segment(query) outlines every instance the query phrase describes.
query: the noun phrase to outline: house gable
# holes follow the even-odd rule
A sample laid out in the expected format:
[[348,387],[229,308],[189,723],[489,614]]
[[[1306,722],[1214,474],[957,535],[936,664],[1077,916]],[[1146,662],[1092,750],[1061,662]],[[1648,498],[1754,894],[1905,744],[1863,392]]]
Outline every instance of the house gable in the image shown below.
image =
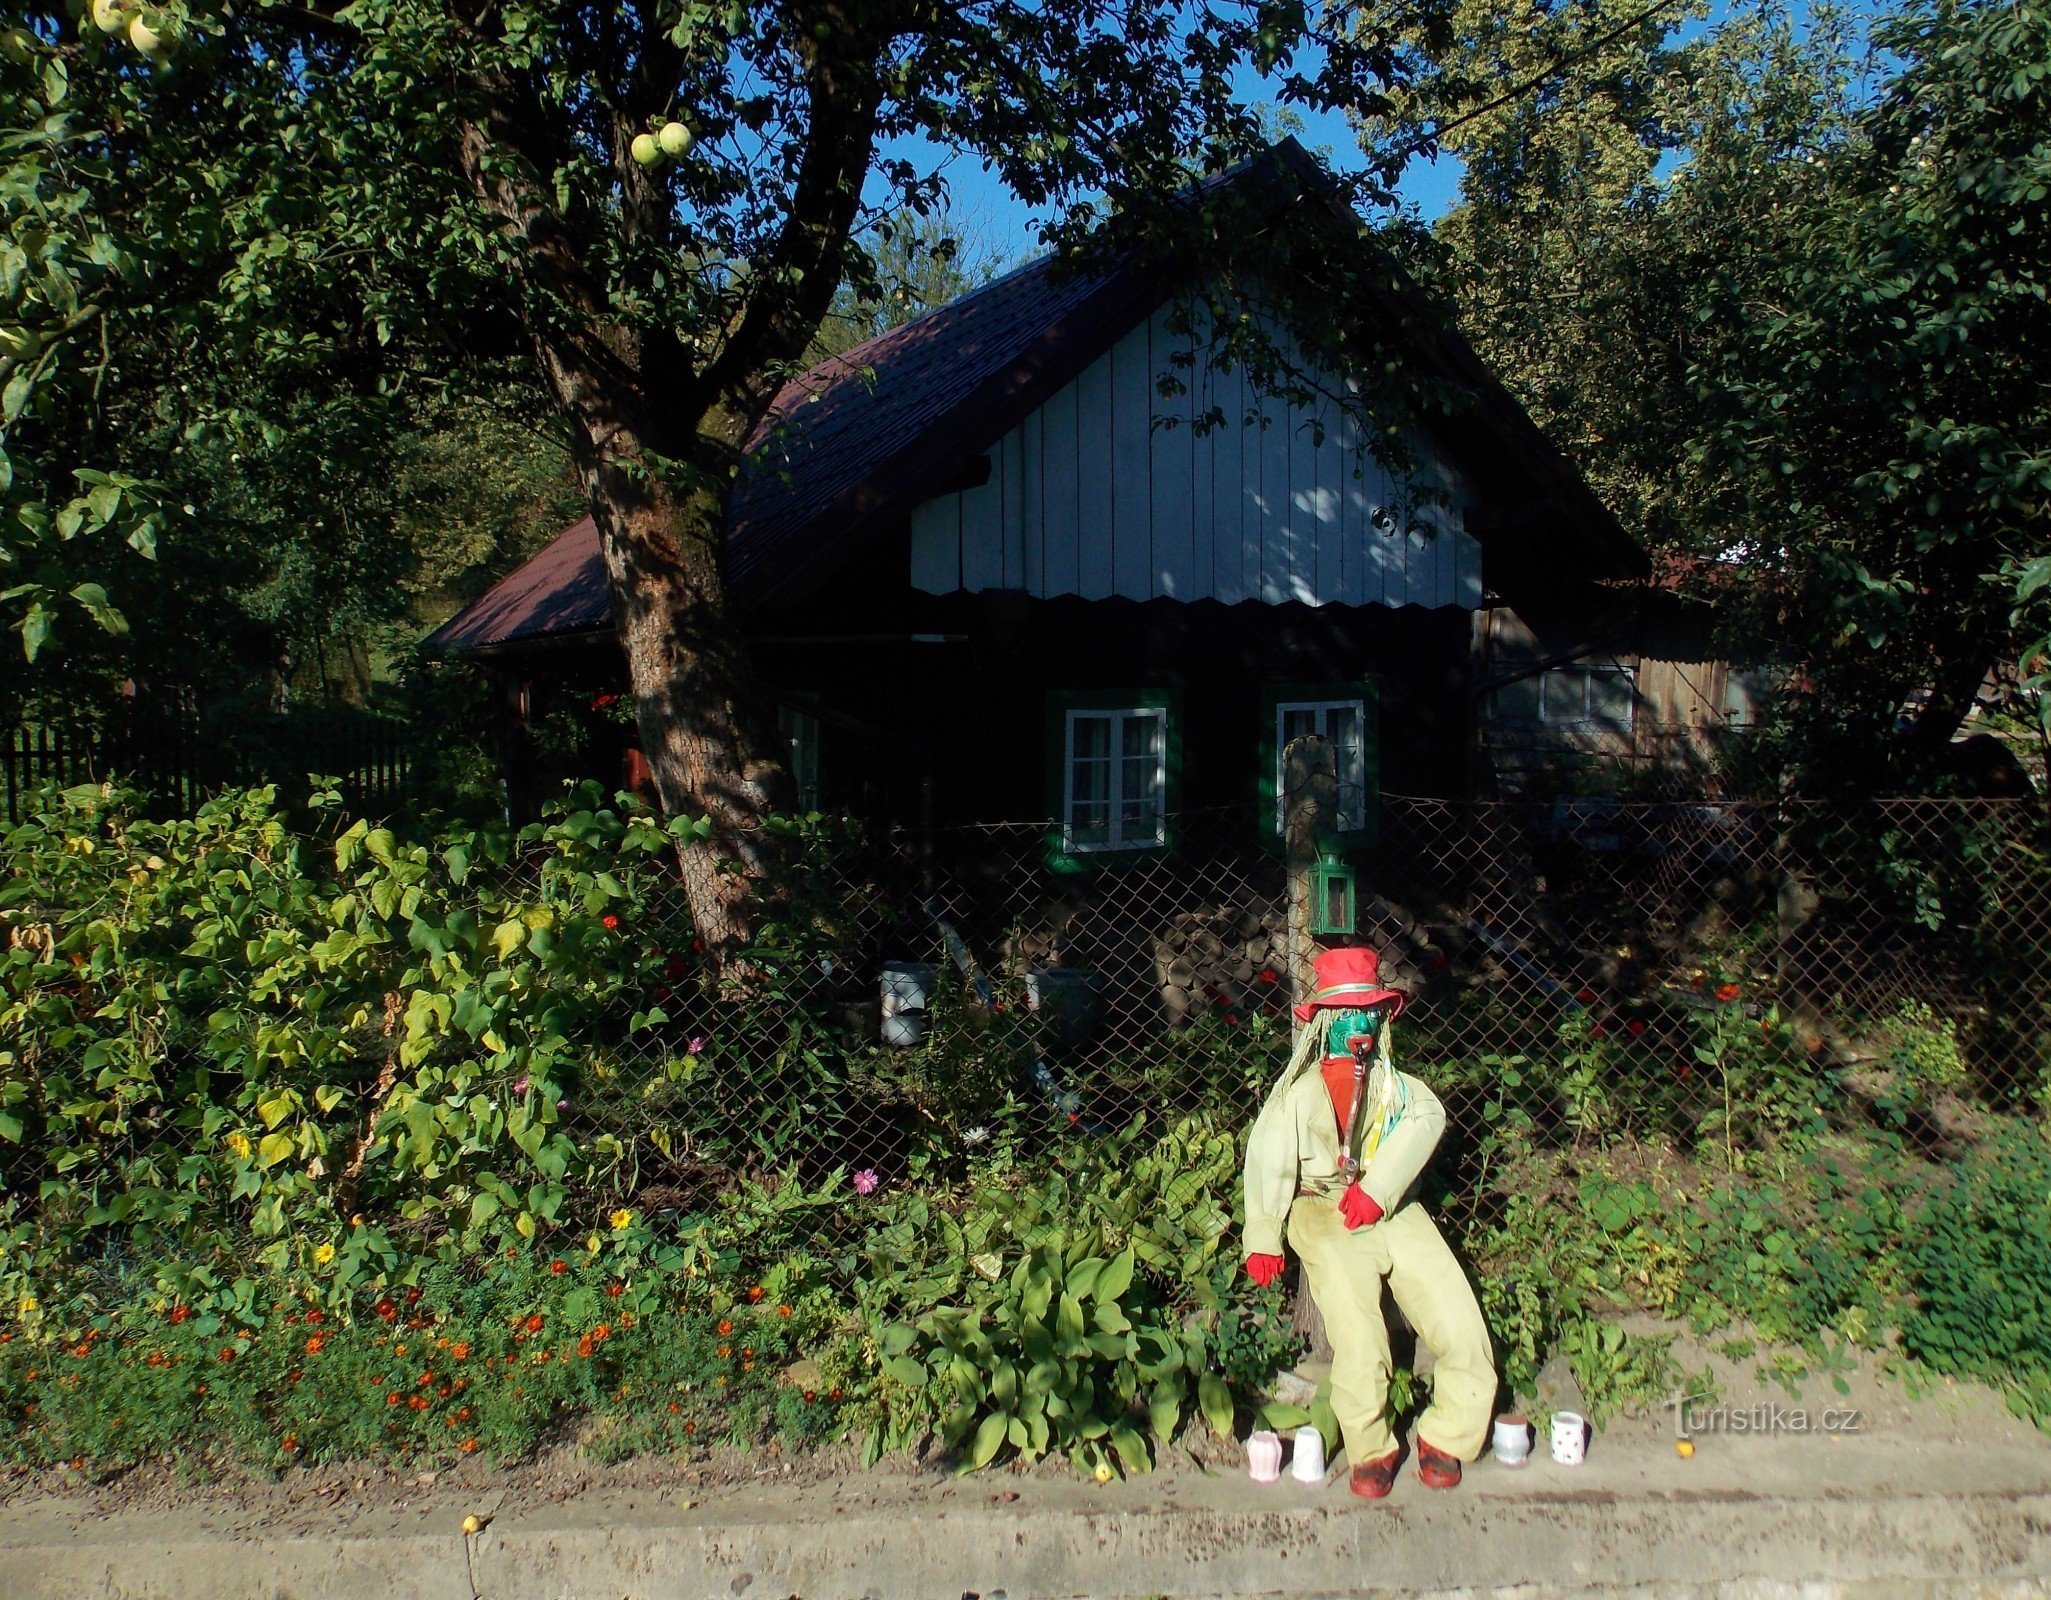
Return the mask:
[[[1112,598],[1476,608],[1482,593],[1481,548],[1460,523],[1470,492],[1463,475],[1437,451],[1420,450],[1423,495],[1402,492],[1366,446],[1358,421],[1331,398],[1303,406],[1259,390],[1239,369],[1213,361],[1204,338],[1174,329],[1172,309],[1163,304],[990,446],[985,481],[929,499],[911,511],[911,584],[923,592],[1014,590],[1040,597]],[[1192,423],[1213,410],[1225,420],[1205,431]],[[1183,393],[1162,395],[1163,379],[1184,384]]]

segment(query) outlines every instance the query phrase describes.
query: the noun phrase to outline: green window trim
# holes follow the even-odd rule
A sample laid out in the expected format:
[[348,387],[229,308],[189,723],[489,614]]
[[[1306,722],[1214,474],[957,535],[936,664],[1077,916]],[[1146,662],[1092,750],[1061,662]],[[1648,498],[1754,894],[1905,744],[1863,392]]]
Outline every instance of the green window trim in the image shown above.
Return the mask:
[[[1076,873],[1155,859],[1174,848],[1178,826],[1182,748],[1182,722],[1179,696],[1170,690],[1149,688],[1093,691],[1058,691],[1048,697],[1045,770],[1047,777],[1048,813],[1054,820],[1045,840],[1047,863],[1056,871]],[[1155,840],[1135,845],[1079,846],[1072,837],[1076,799],[1072,791],[1073,735],[1078,714],[1087,718],[1090,714],[1151,713],[1162,718],[1158,759],[1158,819]],[[1107,790],[1104,803],[1115,812],[1121,793],[1114,787]],[[1112,770],[1119,767],[1121,756],[1108,751],[1103,758]]]
[[1352,683],[1278,684],[1263,686],[1260,703],[1261,726],[1258,777],[1258,827],[1269,848],[1279,851],[1281,844],[1280,801],[1280,717],[1284,707],[1329,706],[1358,703],[1361,719],[1361,780],[1358,798],[1358,827],[1342,828],[1335,836],[1336,849],[1343,855],[1371,847],[1379,837],[1379,773],[1378,688],[1372,679]]

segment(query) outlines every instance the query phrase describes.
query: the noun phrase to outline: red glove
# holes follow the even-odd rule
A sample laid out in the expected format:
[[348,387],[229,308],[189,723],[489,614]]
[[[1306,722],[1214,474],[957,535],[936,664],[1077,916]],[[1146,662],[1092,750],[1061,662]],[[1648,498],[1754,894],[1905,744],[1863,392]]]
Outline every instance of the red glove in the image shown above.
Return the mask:
[[1258,1286],[1265,1288],[1272,1284],[1284,1271],[1286,1264],[1285,1258],[1277,1254],[1256,1253],[1248,1256],[1245,1265],[1249,1276]]
[[1380,1205],[1355,1182],[1345,1191],[1338,1206],[1348,1229],[1353,1230],[1378,1222],[1384,1214]]

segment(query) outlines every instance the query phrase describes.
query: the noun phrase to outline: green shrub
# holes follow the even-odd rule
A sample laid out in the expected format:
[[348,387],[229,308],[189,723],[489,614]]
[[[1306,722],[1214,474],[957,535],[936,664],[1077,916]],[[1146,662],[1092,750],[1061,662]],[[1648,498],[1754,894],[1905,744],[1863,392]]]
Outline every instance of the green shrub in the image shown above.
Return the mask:
[[2004,1130],[1960,1159],[1912,1216],[1907,1250],[1914,1302],[1902,1325],[1904,1348],[1936,1371],[2003,1383],[2015,1378],[2043,1390],[2042,1375],[2051,1374],[2051,1142],[2040,1127],[2021,1125]]

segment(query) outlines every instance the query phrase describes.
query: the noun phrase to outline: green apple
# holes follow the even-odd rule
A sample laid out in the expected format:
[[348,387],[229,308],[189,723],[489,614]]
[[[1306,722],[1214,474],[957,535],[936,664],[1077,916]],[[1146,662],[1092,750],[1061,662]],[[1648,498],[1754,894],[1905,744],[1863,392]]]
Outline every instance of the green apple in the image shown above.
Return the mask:
[[108,35],[119,35],[127,30],[129,19],[128,8],[117,0],[92,0],[91,16],[96,28]]
[[142,16],[138,15],[129,24],[128,32],[131,44],[143,55],[154,58],[161,54],[168,54],[175,45],[175,36],[168,22],[153,30]]
[[646,132],[635,135],[630,148],[633,159],[644,167],[655,167],[662,159],[662,152],[655,136]]
[[656,138],[663,153],[672,158],[682,158],[693,144],[693,134],[682,122],[672,120],[664,124],[657,133]]

